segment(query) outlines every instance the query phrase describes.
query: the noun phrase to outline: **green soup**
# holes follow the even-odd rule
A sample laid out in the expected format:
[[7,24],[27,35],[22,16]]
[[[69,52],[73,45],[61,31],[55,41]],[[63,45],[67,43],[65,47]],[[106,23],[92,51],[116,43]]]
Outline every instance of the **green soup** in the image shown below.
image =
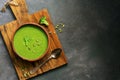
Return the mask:
[[13,43],[14,48],[17,54],[24,59],[31,60],[35,60],[37,59],[44,54],[48,46],[48,38],[45,32],[40,27],[33,25],[29,24],[31,25],[27,25],[23,26],[19,29],[17,31],[14,36]]

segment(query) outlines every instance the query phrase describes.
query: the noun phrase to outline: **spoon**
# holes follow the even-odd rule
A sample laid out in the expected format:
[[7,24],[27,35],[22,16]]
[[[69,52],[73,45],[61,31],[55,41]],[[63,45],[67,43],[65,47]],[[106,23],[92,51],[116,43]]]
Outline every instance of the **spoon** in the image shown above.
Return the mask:
[[33,74],[38,71],[39,68],[41,67],[47,62],[51,59],[57,59],[60,55],[62,51],[62,49],[58,48],[54,49],[51,53],[51,55],[47,58],[48,59],[44,61],[44,62],[33,69],[32,70],[31,69],[29,73],[32,74]]

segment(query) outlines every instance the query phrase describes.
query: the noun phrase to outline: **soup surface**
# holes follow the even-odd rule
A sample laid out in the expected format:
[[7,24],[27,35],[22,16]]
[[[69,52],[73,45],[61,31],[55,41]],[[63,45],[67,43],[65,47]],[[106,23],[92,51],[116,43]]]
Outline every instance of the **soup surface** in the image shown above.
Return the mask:
[[14,36],[13,43],[14,49],[18,55],[24,59],[31,60],[35,60],[37,59],[44,54],[45,54],[45,52],[48,46],[48,38],[45,32],[40,27],[30,24],[31,25],[27,25],[23,26],[17,30],[17,31]]

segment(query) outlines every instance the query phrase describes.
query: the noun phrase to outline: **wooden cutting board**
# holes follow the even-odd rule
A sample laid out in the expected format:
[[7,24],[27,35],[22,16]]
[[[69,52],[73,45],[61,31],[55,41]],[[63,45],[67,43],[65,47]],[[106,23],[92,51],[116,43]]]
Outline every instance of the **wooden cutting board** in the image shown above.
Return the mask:
[[[26,72],[30,71],[30,69],[32,69],[36,66],[38,65],[43,61],[49,56],[51,51],[56,48],[62,48],[60,41],[59,40],[57,36],[56,32],[52,23],[50,19],[50,15],[48,13],[47,9],[44,9],[37,12],[31,15],[28,14],[28,10],[26,6],[26,4],[24,0],[12,0],[18,3],[20,5],[18,6],[14,6],[10,5],[11,8],[16,18],[17,19],[11,22],[0,26],[0,30],[3,37],[3,39],[6,45],[9,52],[9,54],[13,63],[15,69],[17,74],[18,74],[19,80],[25,80],[31,78],[40,74],[44,74],[43,73],[54,69],[64,65],[68,63],[67,62],[63,49],[62,49],[62,53],[60,57],[57,59],[53,59],[51,60],[47,63],[34,74],[33,75],[29,75],[25,76]],[[17,56],[15,54],[13,50],[11,45],[12,39],[13,34],[17,28],[18,27],[23,24],[26,23],[32,22],[37,23],[39,22],[39,20],[42,16],[46,16],[48,21],[50,25],[49,26],[45,28],[49,33],[50,37],[50,47],[48,51],[46,56],[42,59],[35,62],[30,62],[23,60]]]

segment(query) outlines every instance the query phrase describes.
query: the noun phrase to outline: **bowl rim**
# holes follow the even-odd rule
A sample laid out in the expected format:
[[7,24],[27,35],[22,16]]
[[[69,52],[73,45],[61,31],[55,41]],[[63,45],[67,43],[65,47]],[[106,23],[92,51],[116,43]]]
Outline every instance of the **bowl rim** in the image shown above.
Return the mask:
[[[17,56],[19,56],[21,59],[32,62],[42,59],[47,53],[49,49],[50,45],[50,38],[48,33],[46,29],[42,26],[36,23],[32,22],[27,22],[29,23],[25,23],[21,25],[17,28],[16,29],[14,33],[13,32],[12,41],[12,46],[13,50]],[[15,51],[14,42],[14,37],[16,33],[20,28],[25,27],[25,25],[33,25],[43,30],[45,33],[48,39],[48,45],[46,50],[42,55],[35,59],[28,59],[24,58],[18,54],[16,50]]]

